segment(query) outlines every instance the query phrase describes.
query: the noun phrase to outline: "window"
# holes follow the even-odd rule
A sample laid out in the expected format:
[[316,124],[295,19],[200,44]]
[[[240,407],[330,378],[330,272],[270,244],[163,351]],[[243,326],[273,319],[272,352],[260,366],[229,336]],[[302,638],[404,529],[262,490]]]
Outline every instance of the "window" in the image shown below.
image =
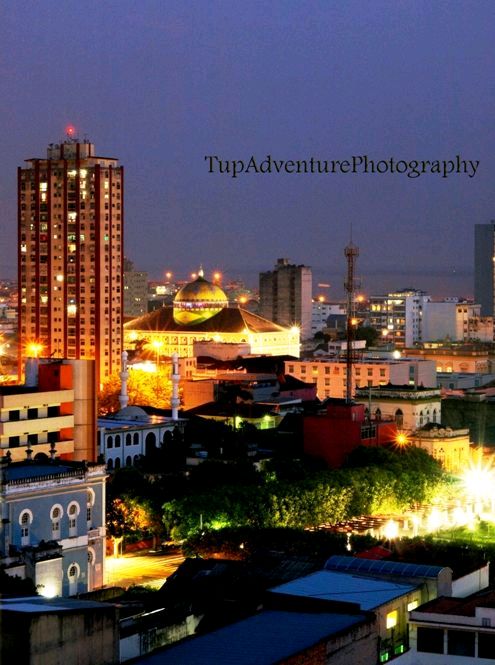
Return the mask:
[[132,437],[130,433],[127,433],[126,436],[125,441],[125,445],[131,445],[132,443]]
[[416,600],[411,601],[413,602],[408,603],[407,607],[407,611],[409,612],[412,611],[418,607],[418,601]]
[[397,624],[398,618],[398,612],[397,610],[393,610],[393,611],[387,614],[386,617],[386,626],[387,630],[390,629],[394,628]]
[[420,652],[443,654],[444,650],[444,633],[443,629],[418,627],[417,632],[417,651]]
[[68,509],[69,525],[69,537],[73,537],[77,536],[77,517],[79,513],[79,505],[75,502],[70,504]]
[[133,436],[133,445],[138,445],[139,443],[139,435],[136,431]]
[[115,438],[115,447],[117,448],[121,446],[121,439],[120,435],[116,435]]
[[30,537],[30,527],[32,520],[32,515],[29,511],[24,511],[21,515],[20,519],[21,529],[21,545],[25,546],[29,545]]
[[106,447],[109,448],[113,448],[113,438],[112,436],[108,436],[107,438]]
[[62,511],[61,507],[57,505],[53,507],[51,511],[52,531],[52,539],[60,539],[60,520],[62,515]]

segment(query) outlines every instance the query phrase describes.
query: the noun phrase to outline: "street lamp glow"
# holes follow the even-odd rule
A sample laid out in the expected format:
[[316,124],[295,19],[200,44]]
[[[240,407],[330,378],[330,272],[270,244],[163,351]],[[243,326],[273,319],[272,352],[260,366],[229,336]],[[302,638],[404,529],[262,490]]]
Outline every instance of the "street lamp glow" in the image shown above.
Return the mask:
[[32,342],[27,345],[26,350],[29,358],[30,357],[38,358],[43,349],[43,345],[40,343],[36,342]]
[[472,496],[480,499],[484,497],[489,498],[493,493],[494,474],[492,469],[479,463],[475,466],[471,466],[463,475],[463,481],[467,491]]
[[405,432],[399,431],[396,436],[395,441],[396,445],[400,448],[403,448],[407,446],[409,442],[408,436]]
[[399,526],[397,522],[393,520],[389,520],[385,525],[383,531],[384,535],[387,540],[391,540],[396,538],[399,534]]

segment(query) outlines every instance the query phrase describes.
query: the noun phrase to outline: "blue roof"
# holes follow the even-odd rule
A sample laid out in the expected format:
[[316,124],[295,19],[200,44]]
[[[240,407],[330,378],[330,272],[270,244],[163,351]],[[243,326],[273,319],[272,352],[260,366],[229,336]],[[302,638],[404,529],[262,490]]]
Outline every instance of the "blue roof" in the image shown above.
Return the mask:
[[325,570],[330,570],[357,573],[383,575],[389,575],[412,578],[416,577],[423,578],[437,578],[440,572],[446,568],[443,567],[390,561],[386,560],[376,560],[346,556],[340,556],[336,555],[329,558],[325,564]]
[[271,665],[305,649],[334,634],[358,624],[364,620],[363,615],[289,612],[268,610],[205,635],[187,640],[178,645],[142,657],[135,662],[140,665],[216,665],[223,663],[230,665]]
[[361,610],[372,610],[381,606],[416,589],[417,585],[400,584],[386,580],[358,576],[347,573],[324,570],[307,575],[269,590],[276,593],[316,598],[327,600],[356,603],[360,606]]

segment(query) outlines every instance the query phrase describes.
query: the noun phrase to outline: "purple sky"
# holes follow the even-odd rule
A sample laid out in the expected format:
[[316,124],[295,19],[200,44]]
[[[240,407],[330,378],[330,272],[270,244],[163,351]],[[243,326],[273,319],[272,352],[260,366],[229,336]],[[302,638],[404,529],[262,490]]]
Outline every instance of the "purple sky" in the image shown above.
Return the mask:
[[[95,142],[99,154],[119,157],[126,168],[126,255],[156,278],[167,268],[184,277],[202,262],[208,272],[218,266],[231,278],[241,276],[256,284],[258,271],[270,269],[278,256],[312,266],[317,281],[332,281],[331,297],[341,294],[344,269],[343,251],[352,221],[354,241],[361,247],[359,268],[365,291],[419,286],[439,295],[472,293],[473,225],[495,218],[493,201],[495,164],[495,3],[491,0],[335,2],[271,1],[116,1],[48,0],[3,3],[0,12],[0,125],[2,129],[0,159],[0,277],[16,274],[16,167],[29,157],[45,155],[47,143],[61,140],[69,122]],[[269,152],[275,159],[340,159],[366,154],[375,159],[449,159],[458,155],[481,162],[476,177],[425,175],[413,180],[401,175],[245,175],[235,179],[207,172],[204,155],[216,154],[226,159],[264,158]]]

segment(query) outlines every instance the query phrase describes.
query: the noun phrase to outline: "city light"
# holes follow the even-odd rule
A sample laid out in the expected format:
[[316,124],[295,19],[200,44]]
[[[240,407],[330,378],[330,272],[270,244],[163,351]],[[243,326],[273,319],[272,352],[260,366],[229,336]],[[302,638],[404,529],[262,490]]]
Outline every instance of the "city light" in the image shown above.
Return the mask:
[[38,358],[41,353],[43,349],[43,345],[40,343],[36,342],[32,342],[27,344],[26,348],[27,356],[33,358]]
[[483,465],[481,462],[467,469],[463,475],[463,480],[467,493],[472,497],[478,499],[487,498],[485,499],[490,499],[493,494],[494,472],[489,466]]
[[385,525],[383,529],[383,534],[387,540],[391,540],[397,538],[399,534],[399,526],[397,522],[393,520],[389,520]]
[[402,448],[406,447],[409,443],[409,441],[408,437],[406,433],[402,431],[398,431],[395,439],[395,443],[397,447]]

